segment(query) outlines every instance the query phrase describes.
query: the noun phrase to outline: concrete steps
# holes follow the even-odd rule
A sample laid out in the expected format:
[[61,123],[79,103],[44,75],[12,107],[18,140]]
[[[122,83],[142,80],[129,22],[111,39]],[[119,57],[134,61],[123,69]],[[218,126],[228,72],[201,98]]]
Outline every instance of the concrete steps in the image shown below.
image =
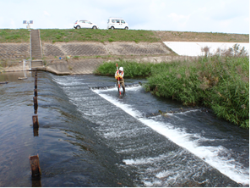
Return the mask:
[[41,45],[40,40],[40,31],[38,30],[31,30],[31,51],[32,59],[42,59]]

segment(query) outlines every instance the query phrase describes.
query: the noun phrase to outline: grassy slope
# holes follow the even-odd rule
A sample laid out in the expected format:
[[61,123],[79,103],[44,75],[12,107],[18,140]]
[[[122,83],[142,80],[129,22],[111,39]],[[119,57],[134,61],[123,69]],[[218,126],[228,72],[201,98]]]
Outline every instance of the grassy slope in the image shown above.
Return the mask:
[[147,42],[170,41],[191,41],[222,42],[249,42],[249,35],[243,34],[237,34],[215,33],[209,33],[187,32],[161,31],[136,30],[102,30],[82,29],[78,30],[70,29],[61,30],[57,29],[41,29],[41,40],[45,42],[58,42],[81,41],[81,42],[86,41],[107,42],[124,41]]
[[0,29],[0,43],[20,43],[24,42],[26,43],[30,41],[30,32],[26,29],[15,29],[17,30],[11,29]]
[[[166,31],[159,31],[137,30],[102,30],[82,29],[78,30],[72,29],[40,29],[41,39],[44,42],[64,42],[77,41],[82,42],[86,41],[101,42],[129,41],[140,42],[148,42],[171,41],[191,41],[222,42],[249,42],[249,35],[245,34],[238,34],[216,33],[208,33],[188,32]],[[14,43],[29,42],[29,38],[30,32],[26,29],[0,29],[0,43]]]
[[56,29],[42,29],[41,31],[40,29],[41,36],[41,40],[44,42],[68,42],[73,41],[84,42],[88,41],[97,42],[109,42],[124,41],[145,42],[157,42],[161,40],[155,35],[156,34],[152,31],[134,30],[103,30],[81,29],[77,30],[73,29],[62,30]]
[[209,32],[211,33],[205,32],[186,32],[168,31],[154,31],[155,35],[157,35],[163,41],[190,41],[198,42],[196,41],[203,42],[247,42],[248,44],[249,40],[249,35],[247,34],[237,34],[219,33],[215,33]]

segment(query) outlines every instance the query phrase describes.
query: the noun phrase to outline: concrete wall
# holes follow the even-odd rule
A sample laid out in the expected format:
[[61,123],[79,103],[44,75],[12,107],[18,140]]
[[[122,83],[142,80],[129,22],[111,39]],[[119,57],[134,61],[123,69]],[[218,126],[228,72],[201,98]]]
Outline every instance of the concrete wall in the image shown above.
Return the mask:
[[30,57],[30,44],[28,43],[0,43],[0,59],[25,59],[29,57]]
[[53,44],[49,43],[43,43],[43,54],[45,57],[64,56],[70,55],[73,56],[93,56],[114,55],[166,55],[170,54],[170,52],[164,44],[159,42],[160,43],[146,43],[124,42],[101,43],[90,42],[71,42],[67,43],[57,43]]

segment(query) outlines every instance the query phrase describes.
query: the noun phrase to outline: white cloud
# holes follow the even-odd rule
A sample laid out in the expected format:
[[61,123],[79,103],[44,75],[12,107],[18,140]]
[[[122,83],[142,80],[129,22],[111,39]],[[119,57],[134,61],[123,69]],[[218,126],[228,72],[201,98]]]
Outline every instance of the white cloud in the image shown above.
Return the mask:
[[45,16],[50,16],[50,14],[46,11],[43,12]]
[[249,17],[245,17],[244,20],[244,21],[249,23]]
[[11,18],[10,24],[12,28],[16,28],[16,24],[14,20],[12,19]]
[[175,22],[185,22],[189,20],[190,15],[184,15],[173,13],[171,13],[171,14],[167,16],[170,18]]

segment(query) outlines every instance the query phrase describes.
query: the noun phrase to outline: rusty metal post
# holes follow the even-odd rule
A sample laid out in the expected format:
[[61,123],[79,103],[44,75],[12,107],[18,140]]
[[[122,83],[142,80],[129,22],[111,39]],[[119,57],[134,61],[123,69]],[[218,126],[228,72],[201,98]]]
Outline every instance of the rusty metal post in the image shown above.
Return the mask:
[[34,137],[37,136],[39,136],[39,128],[37,128],[33,127],[33,133]]
[[36,78],[34,83],[35,89],[37,89],[37,80]]
[[38,101],[36,96],[34,97],[33,98],[34,105],[35,115],[37,113],[38,105]]
[[38,116],[39,115],[34,115],[32,116],[33,124],[33,128],[38,128],[39,127]]
[[29,156],[30,163],[32,175],[32,177],[40,177],[41,175],[41,171],[39,161],[39,156],[38,154],[34,156]]
[[37,89],[34,89],[34,96],[37,97]]

